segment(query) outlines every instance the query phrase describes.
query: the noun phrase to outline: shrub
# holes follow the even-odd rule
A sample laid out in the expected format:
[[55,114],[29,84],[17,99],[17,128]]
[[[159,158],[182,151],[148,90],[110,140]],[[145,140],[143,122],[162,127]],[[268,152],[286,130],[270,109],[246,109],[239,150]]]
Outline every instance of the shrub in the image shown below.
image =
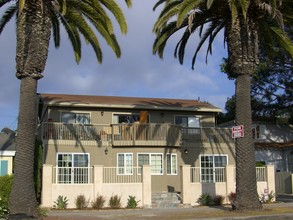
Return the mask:
[[84,195],[78,195],[76,199],[75,200],[75,204],[77,209],[84,209],[88,207],[89,202]]
[[272,203],[275,197],[275,194],[272,190],[266,197],[265,194],[261,194],[260,201],[263,203]]
[[203,194],[198,198],[197,203],[198,203],[203,206],[209,206],[213,204],[213,199],[209,194],[205,193]]
[[53,207],[57,209],[66,209],[68,205],[68,200],[66,196],[64,197],[60,195],[59,195],[56,201],[54,201],[55,205]]
[[92,202],[92,208],[96,209],[100,209],[103,208],[104,205],[106,200],[104,199],[106,198],[100,195],[97,195],[96,199]]
[[127,206],[125,207],[130,208],[135,208],[138,206],[138,202],[140,201],[136,201],[136,197],[134,196],[129,196],[127,204]]
[[0,176],[0,213],[0,219],[6,219],[9,213],[9,197],[11,190],[13,179],[13,175],[7,175],[3,176]]
[[0,176],[0,197],[3,203],[7,204],[8,207],[9,201],[9,196],[11,191],[13,179],[13,175],[7,175],[3,176]]
[[236,194],[236,192],[230,192],[230,195],[229,193],[228,198],[233,210],[235,209]]
[[0,219],[8,219],[9,211],[8,204],[1,199],[1,196],[0,199]]
[[40,217],[44,217],[48,216],[48,209],[43,207],[38,207],[38,211],[37,209],[39,216]]
[[109,201],[109,206],[112,208],[120,208],[121,206],[121,195],[119,198],[118,195],[114,195],[116,196],[111,196],[110,200]]
[[213,205],[217,205],[218,206],[223,204],[225,197],[221,195],[217,195],[213,197]]

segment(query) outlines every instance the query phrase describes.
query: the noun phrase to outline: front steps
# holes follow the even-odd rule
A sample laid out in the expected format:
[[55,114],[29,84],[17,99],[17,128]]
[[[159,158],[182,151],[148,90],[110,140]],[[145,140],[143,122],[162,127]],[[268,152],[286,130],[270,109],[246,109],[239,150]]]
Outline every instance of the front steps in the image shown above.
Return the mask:
[[164,208],[177,207],[181,206],[181,201],[180,194],[172,192],[155,192],[157,193],[152,193],[152,208]]

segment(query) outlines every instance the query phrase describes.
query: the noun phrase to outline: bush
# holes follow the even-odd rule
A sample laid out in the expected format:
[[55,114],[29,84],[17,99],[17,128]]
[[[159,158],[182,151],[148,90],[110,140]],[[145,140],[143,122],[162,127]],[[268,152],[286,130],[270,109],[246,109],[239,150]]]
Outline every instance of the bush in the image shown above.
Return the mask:
[[130,208],[135,208],[138,206],[138,202],[140,201],[136,201],[136,197],[134,196],[129,196],[127,204],[127,206],[125,207]]
[[0,213],[0,219],[6,219],[9,213],[9,197],[11,190],[13,179],[13,175],[7,175],[3,176],[0,176]]
[[56,201],[54,201],[55,205],[53,207],[57,209],[66,209],[68,205],[68,200],[66,196],[64,197],[60,195],[59,195]]
[[228,196],[228,198],[233,210],[235,209],[236,194],[236,192],[231,192]]
[[75,200],[75,204],[77,209],[84,209],[88,207],[89,202],[84,195],[78,195],[76,199]]
[[217,195],[213,197],[213,205],[215,205],[219,206],[223,204],[225,197],[221,195]]
[[120,208],[121,206],[121,195],[119,198],[118,195],[114,195],[116,196],[111,196],[110,200],[109,201],[109,206],[112,208]]
[[9,201],[9,196],[11,191],[13,179],[13,175],[7,175],[3,176],[0,176],[0,197],[3,203],[7,204],[8,207]]
[[9,211],[8,204],[5,203],[7,202],[4,202],[0,197],[0,219],[8,219]]
[[40,217],[44,217],[48,216],[48,209],[43,207],[38,207],[38,211],[37,209],[39,216]]
[[92,208],[97,209],[102,209],[104,205],[106,200],[104,199],[106,198],[100,195],[97,195],[96,199],[92,202]]
[[275,197],[275,194],[272,190],[268,195],[262,194],[261,193],[260,201],[263,203],[272,203]]
[[198,203],[203,206],[209,206],[213,204],[213,199],[209,194],[205,193],[203,194],[198,198],[197,203]]

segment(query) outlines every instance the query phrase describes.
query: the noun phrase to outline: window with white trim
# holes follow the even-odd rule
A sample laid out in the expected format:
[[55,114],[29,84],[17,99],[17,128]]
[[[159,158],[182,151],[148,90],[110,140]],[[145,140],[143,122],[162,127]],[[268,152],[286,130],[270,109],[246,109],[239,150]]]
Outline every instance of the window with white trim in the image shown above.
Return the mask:
[[163,154],[159,153],[139,153],[137,157],[138,163],[137,163],[139,168],[138,170],[138,174],[141,174],[141,166],[144,165],[150,165],[151,167],[151,174],[154,175],[162,175],[163,173]]
[[61,112],[61,122],[68,124],[90,124],[90,113],[82,113],[66,112]]
[[[113,117],[113,124],[117,124],[126,123],[128,124],[138,122],[140,121],[140,114],[130,113],[120,113],[118,114],[114,114]],[[149,123],[149,115],[147,115],[147,123]]]
[[131,153],[118,153],[117,156],[117,171],[119,175],[132,175],[133,173],[133,154]]
[[166,165],[167,163],[166,169],[167,175],[177,175],[177,154],[167,154],[166,157]]
[[56,178],[56,183],[70,184],[68,183],[77,184],[84,184],[89,183],[89,154],[85,153],[86,154],[80,153],[58,153],[57,156]]
[[8,160],[0,160],[0,176],[4,176],[8,174]]
[[201,168],[200,166],[201,174],[201,182],[224,182],[225,180],[225,167],[227,164],[227,155],[201,155],[200,158],[200,162]]
[[198,128],[200,128],[200,119],[198,117],[192,116],[175,116],[175,124],[183,127],[183,132],[189,134],[198,134],[200,132]]

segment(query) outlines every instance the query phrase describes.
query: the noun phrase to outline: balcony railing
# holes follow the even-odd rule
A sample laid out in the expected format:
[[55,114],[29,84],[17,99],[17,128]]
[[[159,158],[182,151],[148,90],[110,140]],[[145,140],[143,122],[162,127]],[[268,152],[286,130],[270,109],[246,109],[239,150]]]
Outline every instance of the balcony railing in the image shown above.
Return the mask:
[[[195,167],[191,167],[190,172],[190,181],[193,183],[212,183],[225,182],[227,178],[226,175],[226,168],[224,167],[207,168]],[[267,177],[266,173],[267,171],[267,167],[256,167],[256,181],[259,182],[265,182],[267,181]],[[235,170],[234,174],[230,174],[236,177],[236,168],[233,170]],[[233,180],[236,181],[236,179]]]
[[233,140],[231,136],[231,129],[225,128],[182,128],[181,126],[165,123],[159,124],[155,123],[137,124],[122,124],[102,125],[80,124],[50,123],[42,123],[42,136],[44,140],[61,140],[88,141],[101,142],[114,145],[112,146],[173,146],[177,147],[181,146],[182,141],[188,140],[194,143],[201,143],[205,142],[212,143],[233,143]]
[[219,143],[233,143],[232,135],[231,130],[230,128],[225,128],[207,127],[204,127],[200,128],[182,128],[182,139],[185,140],[191,140],[196,143],[200,142]]
[[105,142],[110,143],[114,146],[175,146],[179,147],[181,144],[181,127],[176,125],[166,124],[156,124],[152,123],[144,124],[123,124],[101,125],[73,124],[55,123],[42,123],[42,136],[44,140],[69,140],[88,141]]

